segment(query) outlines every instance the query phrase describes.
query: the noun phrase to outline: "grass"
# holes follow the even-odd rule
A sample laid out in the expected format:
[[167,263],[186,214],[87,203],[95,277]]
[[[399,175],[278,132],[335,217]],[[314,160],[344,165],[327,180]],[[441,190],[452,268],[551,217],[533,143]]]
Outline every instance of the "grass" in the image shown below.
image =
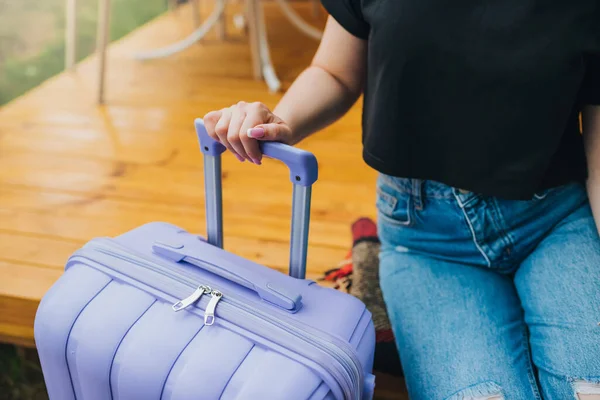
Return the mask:
[[[64,68],[65,45],[64,40],[65,18],[65,0],[0,0],[0,106],[21,95],[51,77],[61,72]],[[111,15],[110,39],[115,41],[168,9],[166,0],[111,0]],[[77,17],[77,57],[79,61],[95,51],[97,12],[98,0],[79,0],[78,4]]]
[[33,349],[19,349],[12,346],[4,344],[0,346],[0,400],[47,400],[48,396],[46,392],[42,373],[37,356],[37,352]]
[[[0,106],[23,94],[64,69],[64,52],[65,0],[0,0]],[[44,400],[48,399],[36,351],[32,349],[22,349],[6,344],[0,344],[0,400]],[[118,39],[167,10],[167,0],[112,0],[110,36],[111,41]],[[95,49],[97,10],[98,0],[79,0],[77,15],[77,59],[81,60],[91,54]]]

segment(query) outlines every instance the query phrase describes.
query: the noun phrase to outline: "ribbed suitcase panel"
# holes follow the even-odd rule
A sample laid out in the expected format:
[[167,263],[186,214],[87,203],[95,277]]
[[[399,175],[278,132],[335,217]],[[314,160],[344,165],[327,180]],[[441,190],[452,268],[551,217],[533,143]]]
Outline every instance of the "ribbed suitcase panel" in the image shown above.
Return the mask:
[[131,328],[121,343],[116,353],[111,373],[111,384],[113,396],[113,400],[159,400],[166,380],[174,364],[182,351],[203,326],[203,320],[189,313],[173,312],[171,305],[163,302],[156,302],[150,308]]
[[[323,400],[329,396],[333,396],[329,388],[325,382],[322,382],[315,390],[308,399],[309,400]],[[330,397],[333,398],[335,397]]]
[[244,361],[253,347],[252,342],[226,329],[214,325],[204,327],[192,340],[177,360],[170,373],[164,389],[162,400],[171,400],[204,399],[209,400],[218,399],[239,367]]
[[74,265],[52,286],[40,303],[36,315],[34,330],[35,334],[36,346],[44,373],[44,378],[48,394],[51,399],[76,400],[66,359],[66,346],[70,331],[75,321],[87,304],[111,281],[110,277],[98,271],[82,265]]
[[125,285],[116,281],[112,281],[85,307],[73,325],[67,346],[67,360],[77,399],[96,400],[111,399],[110,382],[110,372],[113,361],[113,357],[121,341],[135,321],[142,316],[155,301],[152,296],[131,286]]
[[275,400],[307,400],[322,381],[313,371],[298,362],[272,351],[259,346],[255,346],[238,369],[227,386],[221,398],[223,400],[250,400],[254,399]]

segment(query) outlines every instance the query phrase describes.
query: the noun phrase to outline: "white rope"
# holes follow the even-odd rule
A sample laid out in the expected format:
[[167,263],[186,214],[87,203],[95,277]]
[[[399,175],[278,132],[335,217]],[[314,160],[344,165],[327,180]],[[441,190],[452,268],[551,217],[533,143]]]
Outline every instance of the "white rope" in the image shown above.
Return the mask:
[[[164,58],[185,50],[200,40],[217,24],[224,13],[227,0],[217,0],[215,9],[202,25],[181,41],[172,44],[164,47],[136,54],[134,58],[138,60],[146,60]],[[270,57],[263,11],[259,0],[251,0],[256,2],[257,14],[256,26],[258,37],[258,47],[260,58],[263,77],[271,92],[276,92],[281,88],[281,83],[277,76],[272,64]],[[317,40],[321,39],[322,35],[321,31],[306,23],[289,5],[286,0],[276,0],[284,14],[291,23],[304,34]]]
[[259,0],[251,0],[255,2],[256,8],[256,26],[258,38],[259,56],[261,61],[262,73],[265,81],[271,92],[276,92],[280,89],[281,84],[276,74],[270,58],[268,41],[267,40],[266,29],[263,10]]
[[218,0],[215,9],[205,22],[187,37],[180,41],[165,47],[145,52],[139,53],[133,57],[138,60],[145,60],[161,58],[165,58],[182,51],[190,47],[204,37],[214,26],[218,22],[225,10],[225,6],[226,0]]

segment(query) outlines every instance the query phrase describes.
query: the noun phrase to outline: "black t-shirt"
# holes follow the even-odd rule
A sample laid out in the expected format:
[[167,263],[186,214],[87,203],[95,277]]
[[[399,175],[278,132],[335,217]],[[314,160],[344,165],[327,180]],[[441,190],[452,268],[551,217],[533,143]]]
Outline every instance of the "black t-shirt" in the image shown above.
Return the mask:
[[434,180],[466,190],[512,199],[529,199],[537,191],[574,181],[584,181],[587,175],[586,163],[578,115],[585,104],[600,104],[600,0],[322,0],[324,7],[349,33],[368,41],[368,69],[364,94],[363,125],[363,156],[366,163],[382,173],[401,177]]

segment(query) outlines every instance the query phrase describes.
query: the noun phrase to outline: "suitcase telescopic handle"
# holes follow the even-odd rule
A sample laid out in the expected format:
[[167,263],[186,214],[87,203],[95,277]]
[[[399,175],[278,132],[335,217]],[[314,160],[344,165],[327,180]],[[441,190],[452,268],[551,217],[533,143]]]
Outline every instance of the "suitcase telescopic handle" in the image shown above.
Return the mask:
[[[318,178],[318,166],[316,158],[312,153],[282,143],[260,141],[259,146],[262,153],[266,157],[279,160],[286,164],[289,169],[291,181],[293,185],[291,236],[289,263],[289,275],[296,278],[304,279],[306,274],[306,268],[312,185]],[[202,119],[195,119],[195,126],[201,150],[204,156],[205,202],[206,206],[207,240],[212,245],[223,248],[222,182],[221,173],[221,155],[227,148],[223,145],[209,136]]]

